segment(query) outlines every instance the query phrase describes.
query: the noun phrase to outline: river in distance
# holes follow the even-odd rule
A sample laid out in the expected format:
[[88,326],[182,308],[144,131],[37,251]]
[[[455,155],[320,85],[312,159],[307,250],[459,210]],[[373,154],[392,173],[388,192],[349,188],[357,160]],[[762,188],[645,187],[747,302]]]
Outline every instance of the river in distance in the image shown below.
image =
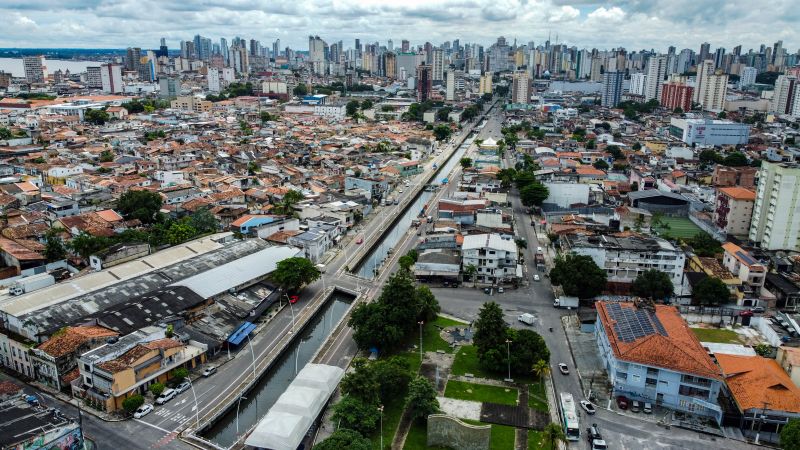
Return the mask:
[[[49,74],[51,74],[59,69],[63,71],[69,70],[72,73],[80,73],[86,71],[86,67],[93,66],[100,66],[102,62],[45,59],[45,65]],[[0,70],[11,74],[15,77],[25,77],[22,58],[0,58]]]

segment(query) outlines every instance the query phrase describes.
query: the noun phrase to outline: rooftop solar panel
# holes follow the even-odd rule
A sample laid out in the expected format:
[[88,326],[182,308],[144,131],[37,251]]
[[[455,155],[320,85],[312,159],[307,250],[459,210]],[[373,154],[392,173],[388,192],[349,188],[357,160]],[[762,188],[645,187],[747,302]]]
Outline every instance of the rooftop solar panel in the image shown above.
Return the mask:
[[656,333],[666,336],[667,332],[656,316],[652,312],[643,309],[624,308],[619,304],[613,303],[607,306],[608,313],[615,322],[613,326],[615,333],[620,340],[624,342],[632,342],[638,339],[652,335]]
[[736,255],[737,255],[748,264],[755,264],[758,262],[748,254],[742,251],[736,251]]

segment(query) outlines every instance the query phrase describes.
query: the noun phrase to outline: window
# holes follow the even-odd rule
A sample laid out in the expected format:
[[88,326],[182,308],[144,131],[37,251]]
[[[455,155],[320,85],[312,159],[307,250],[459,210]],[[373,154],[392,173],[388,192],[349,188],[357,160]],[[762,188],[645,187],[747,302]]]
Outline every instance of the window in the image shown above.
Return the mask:
[[657,380],[653,378],[646,378],[646,386],[649,387],[656,387],[657,383]]
[[616,371],[616,378],[619,379],[623,380],[627,380],[627,373],[625,372]]
[[647,375],[650,376],[658,376],[659,370],[655,368],[648,368],[647,371]]
[[709,391],[707,390],[689,386],[684,385],[680,385],[679,390],[679,394],[684,396],[693,397],[704,399],[708,399],[709,395]]

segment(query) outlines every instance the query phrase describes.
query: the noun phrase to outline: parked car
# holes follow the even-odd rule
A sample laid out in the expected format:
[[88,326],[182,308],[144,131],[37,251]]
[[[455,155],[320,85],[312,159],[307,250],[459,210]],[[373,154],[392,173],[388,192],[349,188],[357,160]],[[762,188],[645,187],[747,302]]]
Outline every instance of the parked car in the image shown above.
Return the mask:
[[587,413],[591,415],[595,414],[596,410],[594,406],[591,402],[585,400],[581,400],[583,401],[580,401],[580,405]]
[[592,424],[591,426],[586,429],[587,435],[587,439],[590,443],[596,439],[602,439],[602,437],[597,426],[597,424]]
[[631,402],[631,406],[630,410],[635,413],[636,413],[640,412],[641,408],[640,407],[640,403],[637,401],[635,400]]
[[155,404],[162,405],[173,399],[178,393],[173,389],[167,388],[156,398]]
[[134,414],[134,418],[139,419],[145,416],[151,412],[152,412],[154,408],[152,404],[144,404],[137,408],[137,409]]
[[217,369],[215,366],[208,366],[203,370],[202,375],[204,377],[208,377],[216,373]]
[[504,288],[502,287],[498,287],[497,291],[499,292],[497,293],[504,293]]
[[295,295],[293,295],[289,297],[289,302],[292,304],[294,304],[298,302],[299,300],[299,296]]
[[540,281],[540,276],[538,274],[534,274],[533,276],[533,280],[537,282]]
[[750,309],[751,312],[756,313],[763,313],[765,312],[765,308],[762,306],[755,306]]
[[559,363],[558,366],[560,372],[564,375],[569,375],[569,370],[568,366],[564,363]]
[[191,387],[191,385],[190,381],[186,380],[179,384],[173,389],[179,394],[187,390]]
[[652,412],[652,407],[651,403],[647,402],[645,402],[642,411],[646,414],[651,414]]
[[616,401],[618,408],[623,410],[627,410],[629,405],[628,400],[625,396],[616,396]]
[[491,288],[487,287],[485,288],[484,289],[484,293],[491,295]]
[[363,243],[363,238],[359,237],[356,241],[356,244],[359,245]]

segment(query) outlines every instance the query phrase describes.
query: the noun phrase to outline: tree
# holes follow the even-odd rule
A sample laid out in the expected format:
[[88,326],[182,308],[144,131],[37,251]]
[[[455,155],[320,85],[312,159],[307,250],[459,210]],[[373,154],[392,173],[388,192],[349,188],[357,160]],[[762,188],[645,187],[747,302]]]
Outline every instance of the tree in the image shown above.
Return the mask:
[[127,219],[137,219],[146,224],[151,224],[155,222],[163,202],[161,195],[155,192],[140,190],[129,190],[121,195],[117,204],[117,208],[123,215]]
[[582,299],[591,298],[600,294],[605,288],[607,280],[607,275],[605,271],[597,265],[590,256],[569,253],[563,256],[557,256],[554,266],[550,273],[550,277],[552,284],[561,286],[566,296],[576,296]]
[[532,184],[536,182],[535,174],[531,171],[527,170],[516,172],[514,180],[517,187],[520,190],[527,186]]
[[69,244],[69,246],[73,251],[75,253],[83,259],[86,260],[92,255],[106,248],[112,244],[108,238],[97,236],[93,236],[82,231],[78,236],[74,237]]
[[772,348],[769,344],[763,343],[759,344],[758,344],[753,347],[754,351],[760,356],[765,357],[767,358],[772,356],[773,350],[773,346]]
[[302,257],[291,257],[278,262],[276,268],[272,274],[272,279],[283,288],[287,291],[293,292],[297,291],[305,285],[312,283],[318,279],[321,275],[319,270],[309,259]]
[[640,142],[637,141],[637,142],[633,144],[632,149],[632,150],[637,151],[641,150],[642,146]]
[[59,234],[62,230],[59,228],[50,228],[45,235],[45,256],[49,262],[58,261],[64,259],[66,255],[66,248]]
[[346,112],[347,116],[351,117],[355,117],[359,109],[360,105],[359,101],[355,100],[350,100],[346,105]]
[[203,208],[198,210],[189,216],[189,224],[199,233],[211,233],[219,230],[219,222],[215,216],[207,209]]
[[188,370],[184,367],[180,367],[175,369],[172,372],[172,379],[177,382],[181,382],[187,378],[189,374]]
[[272,114],[267,111],[261,111],[259,115],[261,122],[264,123],[271,121],[276,121],[278,118],[278,116]]
[[782,429],[780,433],[780,447],[785,450],[800,450],[800,419],[791,419]]
[[197,235],[197,230],[190,224],[186,221],[182,221],[172,222],[166,232],[166,236],[167,242],[171,245],[177,245],[191,239]]
[[100,155],[99,160],[101,162],[111,162],[113,161],[115,156],[113,152],[110,150],[103,150]]
[[128,413],[133,413],[137,409],[144,404],[144,397],[139,394],[135,394],[125,399],[122,403],[123,409]]
[[333,423],[339,423],[340,427],[354,430],[364,435],[369,435],[374,432],[378,424],[379,416],[377,405],[370,403],[366,403],[357,398],[346,395],[334,406]]
[[502,310],[498,304],[494,302],[486,302],[480,309],[477,320],[475,322],[475,331],[473,339],[473,343],[477,349],[477,353],[480,364],[487,369],[493,371],[502,371],[507,362],[506,357],[506,340],[509,336],[508,327],[503,318],[503,314]]
[[405,256],[401,256],[398,260],[398,263],[400,266],[402,270],[404,270],[408,271],[415,262],[410,256],[406,255],[403,255]]
[[473,283],[473,287],[475,287],[476,283],[476,282],[477,267],[471,263],[464,268],[464,276],[469,277],[472,279]]
[[298,96],[304,96],[308,94],[308,90],[307,86],[303,83],[299,83],[298,85],[294,87],[293,91],[293,95]]
[[615,160],[619,160],[624,159],[624,156],[619,146],[615,145],[610,145],[606,147],[606,151],[610,154],[612,155]]
[[632,291],[635,295],[653,300],[660,299],[665,299],[672,296],[674,291],[674,286],[668,274],[655,269],[650,269],[638,275],[633,284]]
[[561,442],[566,442],[566,437],[562,428],[559,424],[552,422],[545,426],[542,432],[543,448],[551,450],[556,450]]
[[513,168],[506,168],[498,171],[497,174],[497,179],[501,181],[502,188],[508,188],[514,180],[516,176],[516,170]]
[[0,127],[0,140],[7,140],[12,138],[13,136],[12,132],[7,128],[5,127]]
[[712,257],[723,252],[723,250],[719,241],[715,239],[708,233],[704,231],[700,231],[691,238],[687,242],[692,248],[695,254],[702,257]]
[[380,385],[368,360],[364,358],[354,358],[351,365],[352,369],[342,380],[340,386],[343,394],[360,400],[365,403],[377,405],[379,397],[379,391]]
[[684,112],[682,108],[680,107],[676,107],[673,111],[674,114],[683,114]]
[[410,382],[406,399],[406,403],[412,421],[421,418],[425,418],[429,415],[438,412],[439,408],[436,391],[432,384],[425,378],[421,376],[418,376]]
[[421,285],[416,288],[417,318],[416,316],[417,321],[421,321],[430,322],[436,318],[441,309],[438,301],[428,286]]
[[466,157],[462,157],[459,162],[460,162],[461,167],[464,169],[471,167],[473,162],[471,158]]
[[294,190],[290,190],[284,194],[280,201],[275,207],[274,209],[276,213],[286,215],[294,215],[294,205],[303,199],[304,197],[302,193],[298,191]]
[[717,117],[718,119],[723,120],[727,118],[727,114],[724,110],[717,115]]
[[374,105],[373,101],[370,99],[366,99],[362,101],[360,106],[361,110],[367,110],[371,109]]
[[594,139],[589,139],[586,144],[585,146],[587,150],[594,150],[596,147],[596,143]]
[[699,159],[701,163],[706,164],[715,163],[721,163],[723,160],[722,156],[714,150],[708,149],[701,151],[699,155]]
[[730,292],[724,282],[718,278],[714,277],[706,277],[695,284],[692,288],[692,299],[697,303],[703,305],[715,305],[726,302],[730,299]]
[[524,238],[516,238],[515,241],[516,247],[517,245],[518,250],[526,249],[528,248],[528,244],[526,239]]
[[733,152],[728,155],[722,160],[722,164],[726,166],[735,167],[740,167],[749,165],[747,158],[743,153],[739,152]]
[[159,382],[158,382],[151,384],[148,389],[152,393],[154,397],[158,397],[165,389],[166,388],[164,384]]
[[452,133],[451,127],[445,124],[440,124],[434,128],[433,132],[435,137],[437,141],[443,141],[449,138]]
[[597,159],[594,163],[593,165],[596,169],[603,170],[608,170],[610,166],[609,165],[605,160],[601,159]]
[[436,111],[436,119],[440,121],[448,121],[449,114],[452,112],[452,108],[448,107],[443,107]]
[[530,361],[537,361],[541,360],[550,361],[550,352],[542,336],[534,331],[527,329],[523,329],[517,330],[509,329],[507,335],[511,341],[509,349],[511,370],[513,374],[522,375],[527,375],[530,371]]
[[520,189],[520,199],[523,205],[528,207],[533,206],[539,206],[549,197],[549,191],[548,187],[541,183],[535,182]]
[[370,364],[371,369],[380,386],[379,397],[384,404],[392,399],[404,396],[412,378],[408,361],[402,357],[394,356],[387,359],[380,359],[375,361]]
[[533,364],[531,371],[539,378],[540,382],[544,382],[544,379],[550,374],[551,370],[549,363],[550,362],[540,359]]
[[84,114],[84,119],[85,121],[95,125],[102,125],[110,120],[110,116],[105,110],[101,109],[88,109]]
[[370,440],[364,437],[358,432],[354,430],[345,428],[338,428],[327,438],[313,447],[313,450],[338,450],[342,449],[355,450],[372,450],[372,444]]

